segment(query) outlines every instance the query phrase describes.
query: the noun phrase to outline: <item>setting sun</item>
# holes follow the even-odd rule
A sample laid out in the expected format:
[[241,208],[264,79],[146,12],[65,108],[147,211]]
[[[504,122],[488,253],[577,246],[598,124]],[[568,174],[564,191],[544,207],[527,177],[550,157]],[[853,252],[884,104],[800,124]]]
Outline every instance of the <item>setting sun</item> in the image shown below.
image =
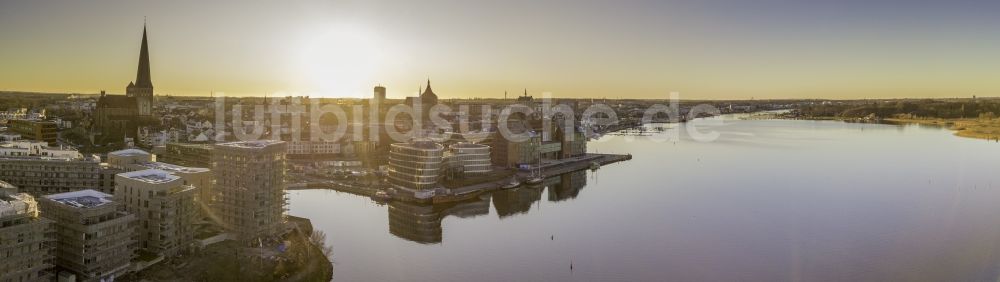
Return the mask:
[[384,46],[372,32],[356,26],[342,25],[326,27],[312,34],[316,37],[306,39],[303,43],[296,47],[299,53],[299,70],[305,86],[310,87],[311,93],[324,97],[360,97],[368,92],[375,79],[375,74],[377,70],[386,59],[387,53]]

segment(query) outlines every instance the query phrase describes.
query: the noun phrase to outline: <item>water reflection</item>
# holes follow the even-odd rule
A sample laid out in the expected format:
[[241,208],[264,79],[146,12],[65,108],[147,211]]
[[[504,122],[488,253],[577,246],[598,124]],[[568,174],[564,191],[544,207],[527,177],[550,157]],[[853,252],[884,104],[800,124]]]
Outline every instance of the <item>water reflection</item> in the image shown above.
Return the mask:
[[442,219],[447,216],[455,216],[461,218],[466,218],[489,214],[489,202],[488,197],[482,197],[476,200],[455,203],[435,205],[423,205],[396,201],[388,204],[389,229],[390,233],[400,238],[423,244],[441,243],[443,230],[441,224]]
[[601,167],[596,174],[585,171],[548,178],[542,188],[505,191],[468,202],[441,206],[376,205],[368,198],[327,190],[290,191],[290,214],[311,219],[316,229],[326,231],[328,244],[334,247],[335,279],[347,281],[867,281],[996,281],[1000,270],[1000,174],[996,173],[1000,152],[998,143],[957,137],[947,129],[822,121],[735,121],[708,129],[723,133],[720,142],[698,142],[682,136],[677,142],[653,142],[638,137],[633,143],[620,138],[589,143],[590,151],[605,153],[632,153],[634,160]]
[[557,202],[576,198],[580,191],[586,184],[586,171],[579,171],[575,172],[564,174],[557,177],[558,181],[557,183],[550,183],[548,182],[554,178],[547,179],[546,184],[548,187],[548,201]]
[[586,183],[586,171],[581,170],[547,178],[541,185],[525,186],[514,189],[497,191],[483,195],[474,200],[446,204],[426,205],[395,201],[388,204],[389,232],[395,236],[407,240],[423,244],[434,244],[442,242],[443,236],[442,220],[448,216],[454,216],[460,218],[469,218],[489,214],[491,200],[499,219],[529,212],[534,204],[542,199],[543,192],[547,189],[548,195],[547,199],[551,202],[558,202],[576,198]]

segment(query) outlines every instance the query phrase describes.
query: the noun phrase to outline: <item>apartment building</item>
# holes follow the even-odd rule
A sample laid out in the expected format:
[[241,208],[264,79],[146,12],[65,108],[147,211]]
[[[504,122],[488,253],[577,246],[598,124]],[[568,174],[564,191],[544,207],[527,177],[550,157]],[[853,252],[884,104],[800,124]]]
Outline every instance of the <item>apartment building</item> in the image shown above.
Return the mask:
[[135,216],[125,211],[123,206],[113,200],[112,195],[88,189],[39,197],[39,205],[42,217],[54,221],[56,245],[55,264],[61,278],[73,276],[78,281],[103,281],[112,280],[128,271],[136,249]]
[[0,181],[0,282],[17,281],[47,281],[53,278],[54,227],[52,221],[39,216],[39,209],[34,197],[25,193],[15,193],[16,188],[7,183]]
[[183,178],[166,171],[157,169],[146,169],[117,174],[116,179],[115,200],[124,206],[126,211],[136,216],[136,231],[138,235],[138,248],[157,254],[169,257],[177,254],[189,248],[194,239],[195,229],[194,224],[199,215],[195,201],[195,187],[184,183]]
[[18,141],[0,144],[0,179],[18,187],[19,191],[37,196],[89,189],[102,188],[100,179],[101,161],[97,156],[85,156],[73,149],[50,147],[45,142],[25,141]]

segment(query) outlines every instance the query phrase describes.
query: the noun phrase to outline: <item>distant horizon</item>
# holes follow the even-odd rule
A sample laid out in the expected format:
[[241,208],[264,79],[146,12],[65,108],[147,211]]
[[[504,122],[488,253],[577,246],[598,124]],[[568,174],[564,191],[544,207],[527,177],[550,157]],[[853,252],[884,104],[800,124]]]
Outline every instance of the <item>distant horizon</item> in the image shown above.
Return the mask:
[[[730,99],[726,98],[714,99],[702,99],[696,98],[694,99],[684,98],[682,94],[680,101],[761,101],[792,100],[802,101],[805,100],[840,101],[879,100],[922,100],[926,99],[935,100],[961,100],[984,99],[1000,99],[1000,96],[938,97],[899,97],[865,98],[778,98]],[[222,92],[224,97],[241,98],[269,98],[292,97],[305,97],[327,99],[363,100],[372,98],[371,96],[367,97],[338,97],[316,96],[305,95],[298,93],[289,93],[295,95],[277,95],[278,93],[266,95],[232,95]],[[101,95],[100,91],[91,93],[85,92],[46,92],[15,90],[0,90],[0,93],[47,95],[78,95],[97,96]],[[667,100],[670,98],[657,98],[653,97],[647,98],[613,97],[550,97],[554,99],[593,100]],[[460,97],[458,98],[440,98],[440,100],[504,100],[504,97]],[[162,94],[156,93],[155,97],[200,98],[212,98],[212,96],[195,94],[191,95],[178,95]],[[403,97],[388,97],[387,100],[403,100],[414,95]],[[126,95],[123,93],[118,93],[105,91],[105,95]],[[519,96],[508,96],[506,100],[514,100]],[[541,99],[540,95],[531,97]]]

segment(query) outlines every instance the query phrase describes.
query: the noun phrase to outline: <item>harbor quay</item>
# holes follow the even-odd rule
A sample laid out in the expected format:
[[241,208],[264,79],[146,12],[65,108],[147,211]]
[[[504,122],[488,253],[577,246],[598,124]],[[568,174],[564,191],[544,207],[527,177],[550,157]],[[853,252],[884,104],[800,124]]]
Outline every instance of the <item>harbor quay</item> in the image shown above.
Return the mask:
[[[289,190],[320,189],[329,189],[369,197],[383,202],[394,201],[423,204],[436,204],[463,201],[473,198],[482,193],[502,190],[514,179],[519,182],[523,182],[532,176],[530,171],[536,167],[521,169],[507,169],[500,172],[494,170],[494,177],[466,183],[460,186],[436,188],[433,196],[423,199],[414,197],[405,193],[392,193],[397,188],[390,185],[373,185],[353,183],[346,181],[316,178],[293,180],[287,186]],[[546,160],[541,163],[540,168],[545,178],[554,177],[564,174],[587,169],[595,170],[602,166],[633,159],[630,154],[605,154],[589,153],[581,156],[554,160]],[[507,177],[498,178],[498,175]]]

